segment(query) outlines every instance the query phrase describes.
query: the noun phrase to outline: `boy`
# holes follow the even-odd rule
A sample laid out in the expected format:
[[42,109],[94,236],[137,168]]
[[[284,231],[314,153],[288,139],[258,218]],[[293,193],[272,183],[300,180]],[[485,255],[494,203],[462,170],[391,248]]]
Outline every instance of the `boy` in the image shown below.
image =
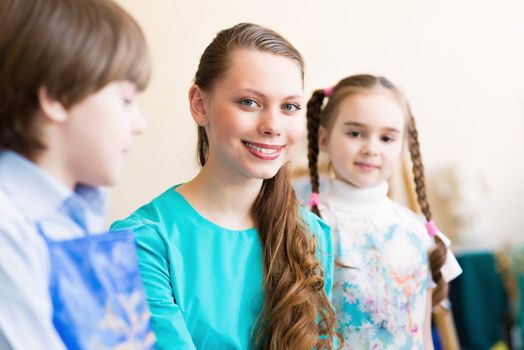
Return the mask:
[[[71,270],[63,273],[69,262],[62,257],[72,255],[71,260],[89,258],[87,247],[79,254],[71,251],[69,241],[75,244],[85,239],[88,247],[99,249],[100,241],[107,241],[106,235],[85,236],[103,229],[105,198],[99,186],[111,186],[119,179],[122,159],[129,150],[133,136],[140,134],[145,126],[136,102],[136,94],[146,87],[150,74],[150,63],[144,36],[137,23],[114,2],[107,0],[2,0],[0,7],[0,349],[54,349],[108,346],[108,339],[113,339],[111,344],[131,344],[130,337],[107,335],[116,328],[114,323],[106,322],[110,315],[95,315],[95,309],[82,285],[71,279]],[[143,349],[152,343],[143,297],[133,310],[142,313]],[[132,258],[123,265],[113,261],[108,266],[130,272],[136,264],[134,252],[125,251]],[[94,270],[78,270],[79,277],[93,282]],[[92,322],[102,316],[106,317],[94,325],[99,329],[87,331]],[[115,255],[116,245],[109,248],[109,254]],[[100,291],[101,282],[97,281],[94,288]],[[140,285],[132,291],[140,296]],[[101,262],[99,257],[88,264]],[[79,302],[71,297],[79,295]],[[79,324],[84,317],[87,323]]]

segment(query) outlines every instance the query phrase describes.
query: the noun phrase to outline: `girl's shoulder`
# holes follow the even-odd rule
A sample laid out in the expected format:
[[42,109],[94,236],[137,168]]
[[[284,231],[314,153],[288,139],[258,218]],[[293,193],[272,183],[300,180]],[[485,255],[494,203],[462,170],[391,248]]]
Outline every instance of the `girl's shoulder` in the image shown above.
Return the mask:
[[[397,203],[393,203],[396,207],[397,212],[402,216],[403,222],[408,225],[423,237],[427,244],[429,249],[433,248],[435,244],[435,240],[431,238],[431,237],[426,226],[427,219],[422,215],[416,213],[404,206]],[[448,249],[451,245],[451,241],[444,232],[438,230],[437,235],[444,243]]]
[[334,228],[335,227],[337,222],[336,218],[336,214],[334,210],[329,204],[324,201],[320,201],[318,207],[322,217],[322,221],[326,224],[332,228]]
[[305,207],[300,206],[300,215],[308,230],[310,232],[315,236],[316,240],[317,252],[321,252],[330,257],[333,253],[333,242],[332,231],[329,225],[322,219],[315,214],[311,212]]
[[410,209],[405,206],[394,201],[390,199],[389,201],[390,201],[392,207],[396,213],[398,215],[404,220],[418,226],[423,230],[424,226],[425,219],[423,215],[416,213]]
[[[449,282],[454,279],[462,273],[462,270],[455,256],[450,248],[452,243],[450,239],[441,231],[437,229],[437,235],[443,242],[447,249],[446,258],[444,264],[441,268],[441,272],[445,281]],[[426,221],[425,217],[417,214],[407,208],[397,204],[399,210],[407,219],[411,220],[411,224],[417,227],[417,232],[425,244],[426,251],[431,251],[435,246],[435,239],[431,237],[425,225]]]
[[333,283],[334,261],[334,256],[333,239],[330,226],[315,214],[311,212],[305,207],[300,206],[299,212],[300,210],[300,215],[307,228],[316,238],[316,256],[322,266],[324,273],[324,284],[327,295],[330,297]]
[[425,225],[426,221],[425,217],[421,214],[416,213],[410,209],[405,206],[395,202],[391,201],[393,207],[396,213],[399,217],[399,224],[403,226],[410,232],[417,234],[424,244],[426,249],[430,249],[434,244],[434,240],[430,236],[427,230]]
[[166,226],[176,226],[176,222],[186,218],[190,213],[187,207],[187,204],[181,195],[175,189],[177,185],[168,189],[129,215],[127,218],[115,221],[111,226],[111,230],[128,229],[136,230],[144,228],[153,229],[157,231],[163,231],[162,228]]
[[331,233],[331,229],[329,225],[321,218],[312,212],[308,210],[308,208],[304,206],[300,206],[299,211],[300,216],[304,222],[311,232],[319,238],[324,239],[329,237]]

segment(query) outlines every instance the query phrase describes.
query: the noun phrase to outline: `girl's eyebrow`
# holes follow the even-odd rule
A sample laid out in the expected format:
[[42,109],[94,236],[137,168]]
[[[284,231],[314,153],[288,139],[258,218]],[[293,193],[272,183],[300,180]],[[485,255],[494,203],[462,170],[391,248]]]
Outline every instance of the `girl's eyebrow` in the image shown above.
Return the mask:
[[390,132],[398,133],[400,133],[402,132],[398,129],[390,127],[386,127],[386,128],[383,129]]
[[[365,124],[357,122],[349,121],[343,123],[344,126],[348,125],[349,126],[353,126],[362,128],[366,128],[369,127]],[[401,132],[399,129],[391,127],[386,127],[381,129],[384,130],[391,132],[399,133]]]
[[[246,91],[254,94],[258,96],[259,98],[264,99],[266,98],[266,95],[261,92],[258,91],[258,90],[250,88],[247,88],[243,89],[239,89],[239,91]],[[302,97],[301,95],[293,95],[283,98],[287,100],[290,99],[298,99]]]
[[368,126],[362,123],[349,121],[345,121],[343,125],[353,126],[365,128]]
[[265,94],[262,93],[254,89],[250,88],[246,88],[242,89],[239,89],[239,91],[245,91],[256,95],[261,98],[265,98],[266,97]]

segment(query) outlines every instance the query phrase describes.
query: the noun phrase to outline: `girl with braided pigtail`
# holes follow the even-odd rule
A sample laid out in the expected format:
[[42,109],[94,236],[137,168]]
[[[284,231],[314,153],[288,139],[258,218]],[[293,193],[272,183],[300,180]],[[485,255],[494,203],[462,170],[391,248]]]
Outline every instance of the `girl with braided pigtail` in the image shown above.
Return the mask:
[[[335,87],[315,91],[307,104],[308,156],[312,192],[309,203],[310,210],[321,216],[331,225],[334,232],[336,260],[333,293],[333,300],[341,333],[344,338],[344,349],[432,349],[431,332],[431,310],[439,305],[447,296],[447,282],[459,275],[461,270],[448,247],[450,242],[434,225],[426,195],[423,168],[415,123],[408,104],[401,92],[387,79],[370,75],[355,75],[341,80]],[[400,162],[406,139],[413,163],[414,180],[418,201],[426,220],[389,199],[387,182]],[[328,154],[333,177],[329,179],[325,191],[319,196],[318,154],[320,149]]]
[[141,271],[151,310],[152,327],[156,333],[159,349],[228,349],[287,350],[336,349],[338,342],[335,325],[336,319],[330,300],[334,262],[329,227],[306,209],[300,208],[289,179],[288,166],[290,151],[302,135],[303,125],[302,115],[304,66],[302,55],[281,35],[267,28],[251,23],[240,23],[218,33],[204,51],[188,95],[191,114],[198,127],[198,159],[202,168],[195,177],[186,183],[173,186],[126,218],[115,223],[114,228],[133,228],[136,235]]

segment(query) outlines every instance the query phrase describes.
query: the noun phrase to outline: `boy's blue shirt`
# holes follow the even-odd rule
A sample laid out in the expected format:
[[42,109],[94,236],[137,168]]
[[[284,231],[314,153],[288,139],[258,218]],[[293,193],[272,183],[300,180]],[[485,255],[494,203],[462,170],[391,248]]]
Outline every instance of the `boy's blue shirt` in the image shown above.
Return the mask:
[[37,349],[63,349],[64,347],[52,324],[52,310],[49,292],[49,258],[46,243],[37,231],[36,222],[40,223],[50,238],[57,240],[68,239],[83,236],[85,231],[98,232],[103,231],[106,208],[106,196],[100,188],[79,185],[72,191],[56,179],[46,173],[34,163],[12,151],[0,151],[0,349]]

